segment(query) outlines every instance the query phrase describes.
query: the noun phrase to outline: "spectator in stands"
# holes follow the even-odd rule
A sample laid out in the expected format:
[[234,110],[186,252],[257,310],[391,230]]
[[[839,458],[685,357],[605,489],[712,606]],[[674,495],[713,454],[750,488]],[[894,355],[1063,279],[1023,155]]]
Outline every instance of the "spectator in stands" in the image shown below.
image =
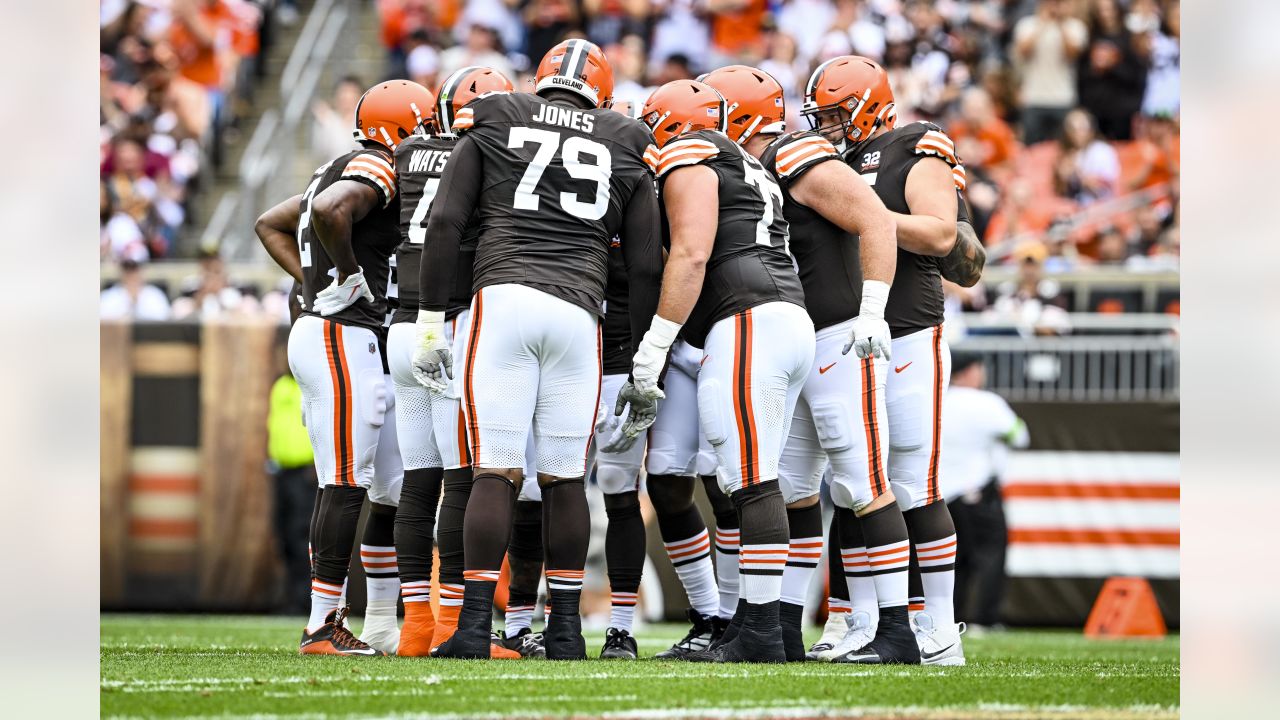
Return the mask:
[[689,57],[683,54],[675,53],[665,59],[656,73],[652,80],[653,85],[658,86],[677,79],[693,79],[694,74]]
[[410,50],[406,58],[406,76],[411,80],[427,88],[435,89],[439,81],[440,54],[424,37],[424,41],[418,44]]
[[[790,40],[792,61],[798,59],[806,66],[816,56],[822,44],[823,37],[828,30],[838,27],[837,22],[837,6],[849,13],[856,12],[857,3],[846,0],[834,4],[825,0],[793,0],[783,4],[776,14],[777,32],[769,40],[771,57],[777,53],[777,37],[785,37]],[[794,92],[795,85],[789,85],[770,70],[788,92]],[[842,27],[848,27],[850,23],[846,22]]]
[[136,263],[145,262],[149,256],[146,237],[136,220],[130,215],[118,210],[114,194],[107,182],[104,180],[100,182],[100,255],[102,260],[123,261],[127,260]]
[[477,17],[472,19],[465,41],[441,53],[439,72],[440,77],[447,77],[455,71],[467,66],[485,66],[493,69],[510,79],[515,79],[515,71],[502,49],[498,27],[483,18]]
[[1178,116],[1180,104],[1180,0],[1165,0],[1162,18],[1154,0],[1135,0],[1125,23],[1133,33],[1144,32],[1149,34],[1148,64],[1149,70],[1141,110],[1148,115]]
[[643,35],[649,15],[651,3],[647,0],[582,0],[583,12],[586,17],[586,34],[589,40],[603,47],[620,42],[625,35]]
[[1002,201],[998,206],[986,228],[984,243],[989,246],[1013,243],[1040,235],[1048,228],[1052,217],[1034,202],[1033,189],[1027,178],[1015,177],[1008,185]]
[[181,296],[173,303],[173,315],[176,320],[191,317],[204,320],[235,312],[250,312],[256,310],[257,302],[243,293],[229,281],[223,260],[217,250],[204,250],[201,255],[198,276],[184,280]]
[[1016,326],[1020,334],[1051,335],[1068,333],[1070,329],[1070,321],[1066,308],[1066,299],[1062,296],[1060,283],[1044,275],[1044,265],[1049,252],[1042,242],[1032,240],[1022,243],[1014,253],[1018,266],[1018,274],[1016,279],[1001,284],[989,313],[998,319]]
[[1009,448],[1027,448],[1030,442],[1027,426],[1000,396],[985,389],[986,377],[983,357],[977,354],[952,351],[951,384],[943,399],[941,491],[955,523],[957,542],[956,569],[956,617],[969,623],[971,627],[990,628],[999,626],[1005,587],[1005,560],[1008,543],[1008,534],[1001,488],[1001,480]]
[[706,11],[711,15],[711,68],[737,63],[753,64],[763,58],[765,48],[763,28],[768,9],[768,0],[705,0]]
[[1092,117],[1084,109],[1076,109],[1069,112],[1064,121],[1057,160],[1054,167],[1054,190],[1061,196],[1071,198],[1083,206],[1113,196],[1116,192],[1120,176],[1119,158],[1114,148],[1099,137]]
[[1096,239],[1096,252],[1098,264],[1105,267],[1123,267],[1131,254],[1130,246],[1122,232],[1114,226],[1107,225],[1098,231]]
[[1133,119],[1140,109],[1146,82],[1147,69],[1133,36],[1125,26],[1117,0],[1092,0],[1088,17],[1090,38],[1088,48],[1081,56],[1078,69],[1080,104],[1095,117],[1101,135],[1110,140],[1128,141],[1133,138]]
[[317,100],[312,106],[313,120],[311,136],[312,165],[317,167],[357,147],[357,143],[353,136],[356,106],[365,89],[364,81],[353,75],[348,75],[339,79],[333,89],[332,99],[327,103]]
[[104,175],[117,209],[133,218],[144,234],[150,258],[164,255],[183,216],[182,208],[173,200],[166,161],[161,157],[149,155],[142,140],[138,139],[136,130],[130,134],[123,134],[115,138]]
[[653,89],[642,84],[645,70],[644,42],[639,35],[627,35],[617,43],[604,47],[613,69],[615,77],[614,103],[629,102],[638,110],[643,106]]
[[947,126],[947,132],[956,144],[956,151],[963,160],[967,171],[979,170],[1002,183],[1008,178],[1013,168],[1013,161],[1019,149],[1014,132],[999,116],[989,94],[981,87],[972,87],[964,92],[961,99],[959,117]]
[[1077,103],[1075,68],[1077,60],[1087,43],[1088,31],[1083,22],[1069,14],[1067,3],[1062,0],[1039,0],[1036,13],[1023,18],[1015,25],[1013,53],[1021,68],[1022,80],[1021,91],[1023,140],[1028,145],[1054,138],[1067,114]]
[[663,75],[664,66],[670,56],[681,55],[685,66],[707,67],[710,43],[708,22],[701,12],[701,0],[653,0],[656,22],[654,26],[649,61],[650,82],[654,85],[662,84],[659,78]]
[[164,291],[157,287],[146,283],[143,275],[142,266],[136,261],[127,259],[120,262],[120,280],[102,292],[100,298],[100,318],[111,320],[163,321],[170,318],[170,304]]
[[[529,0],[522,10],[525,29],[525,44],[524,53],[529,58],[531,63],[537,63],[550,49],[563,40],[572,32],[581,32],[581,20],[578,3],[567,0]],[[517,90],[525,90],[517,85]]]
[[773,76],[783,88],[787,127],[797,129],[808,128],[808,123],[801,118],[800,111],[803,101],[803,87],[808,79],[808,65],[797,58],[797,45],[792,36],[785,32],[777,31],[768,34],[767,41],[768,55],[757,67]]
[[1137,168],[1129,183],[1129,190],[1157,188],[1168,183],[1176,194],[1180,168],[1180,148],[1178,124],[1169,114],[1162,114],[1142,117],[1140,123],[1139,138],[1137,142],[1139,161]]
[[1138,253],[1129,257],[1124,267],[1128,270],[1143,272],[1178,272],[1180,263],[1180,229],[1176,224],[1161,232],[1157,241],[1146,254]]

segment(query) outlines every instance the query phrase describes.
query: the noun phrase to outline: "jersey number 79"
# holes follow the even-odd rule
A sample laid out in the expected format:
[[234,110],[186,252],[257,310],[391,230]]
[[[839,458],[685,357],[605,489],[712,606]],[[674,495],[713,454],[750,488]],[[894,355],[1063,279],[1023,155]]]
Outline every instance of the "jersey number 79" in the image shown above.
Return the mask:
[[[515,191],[513,203],[515,209],[537,211],[540,205],[540,199],[535,190],[557,150],[561,150],[561,161],[566,172],[574,179],[592,181],[596,184],[593,202],[582,202],[574,193],[562,192],[558,198],[563,210],[576,217],[592,221],[601,219],[609,209],[609,184],[611,173],[611,154],[606,146],[578,135],[566,138],[561,146],[560,135],[554,132],[525,127],[512,127],[507,146],[512,149],[522,148],[529,142],[538,146]],[[592,161],[583,163],[584,155]]]

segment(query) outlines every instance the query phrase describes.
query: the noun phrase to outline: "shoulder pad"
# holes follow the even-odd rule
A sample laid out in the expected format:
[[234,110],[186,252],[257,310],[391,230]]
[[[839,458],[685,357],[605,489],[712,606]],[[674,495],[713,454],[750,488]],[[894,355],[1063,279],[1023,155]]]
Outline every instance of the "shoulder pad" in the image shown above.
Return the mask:
[[661,177],[676,168],[688,165],[700,164],[714,157],[719,153],[719,149],[713,142],[694,133],[680,138],[669,143],[659,151],[657,175]]
[[[517,96],[507,91],[491,91],[481,95],[474,99],[458,112],[451,127],[455,134],[460,134],[488,120],[495,119],[500,119],[501,115]],[[510,114],[515,115],[515,110],[509,110]]]
[[370,185],[379,193],[383,206],[387,205],[394,198],[396,190],[396,174],[393,164],[382,152],[366,149],[351,156],[343,170],[340,178],[354,180]]
[[839,159],[839,154],[833,145],[823,137],[815,133],[805,132],[785,136],[775,143],[776,150],[772,169],[780,178],[789,178],[797,176],[817,163],[830,159]]
[[917,139],[913,150],[914,154],[933,156],[941,158],[954,168],[961,164],[956,154],[954,143],[941,129],[931,126],[936,129],[926,129],[922,135]]

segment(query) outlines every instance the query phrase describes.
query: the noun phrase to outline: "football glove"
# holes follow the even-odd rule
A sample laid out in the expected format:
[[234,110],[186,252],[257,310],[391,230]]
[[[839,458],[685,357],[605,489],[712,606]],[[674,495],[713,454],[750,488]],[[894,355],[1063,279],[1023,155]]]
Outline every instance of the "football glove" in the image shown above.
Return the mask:
[[891,336],[890,329],[883,316],[890,285],[880,281],[865,281],[863,287],[863,295],[859,315],[853,319],[849,339],[842,351],[846,355],[853,348],[858,358],[876,358],[886,361],[890,361],[891,351]]
[[415,327],[419,337],[412,361],[412,373],[416,380],[429,390],[445,395],[449,387],[447,380],[453,380],[453,359],[451,349],[446,341],[444,326],[444,312],[420,311]]
[[615,404],[614,415],[621,416],[626,409],[628,415],[622,423],[616,438],[611,438],[608,446],[604,451],[616,453],[628,451],[637,438],[656,421],[657,401],[664,397],[663,391],[654,384],[650,390],[640,389],[629,379],[622,387]]
[[323,316],[329,316],[342,311],[354,304],[362,297],[371,302],[374,302],[374,295],[367,284],[362,269],[358,268],[356,272],[350,275],[340,284],[335,277],[332,283],[316,295],[313,308]]

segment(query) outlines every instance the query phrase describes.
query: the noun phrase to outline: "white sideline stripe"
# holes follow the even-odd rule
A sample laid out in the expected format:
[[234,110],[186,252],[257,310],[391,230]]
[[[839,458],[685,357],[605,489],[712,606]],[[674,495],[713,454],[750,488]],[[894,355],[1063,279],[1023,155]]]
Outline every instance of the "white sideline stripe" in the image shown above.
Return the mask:
[[1160,547],[1084,545],[1010,544],[1006,561],[1006,572],[1011,576],[1052,577],[1105,577],[1113,575],[1134,575],[1158,578],[1178,578],[1180,574],[1180,554],[1178,548]]
[[1010,498],[1005,503],[1008,525],[1013,528],[1048,527],[1070,529],[1124,529],[1147,530],[1178,530],[1180,526],[1180,507],[1178,501],[1149,501],[1094,499],[1068,499]]

